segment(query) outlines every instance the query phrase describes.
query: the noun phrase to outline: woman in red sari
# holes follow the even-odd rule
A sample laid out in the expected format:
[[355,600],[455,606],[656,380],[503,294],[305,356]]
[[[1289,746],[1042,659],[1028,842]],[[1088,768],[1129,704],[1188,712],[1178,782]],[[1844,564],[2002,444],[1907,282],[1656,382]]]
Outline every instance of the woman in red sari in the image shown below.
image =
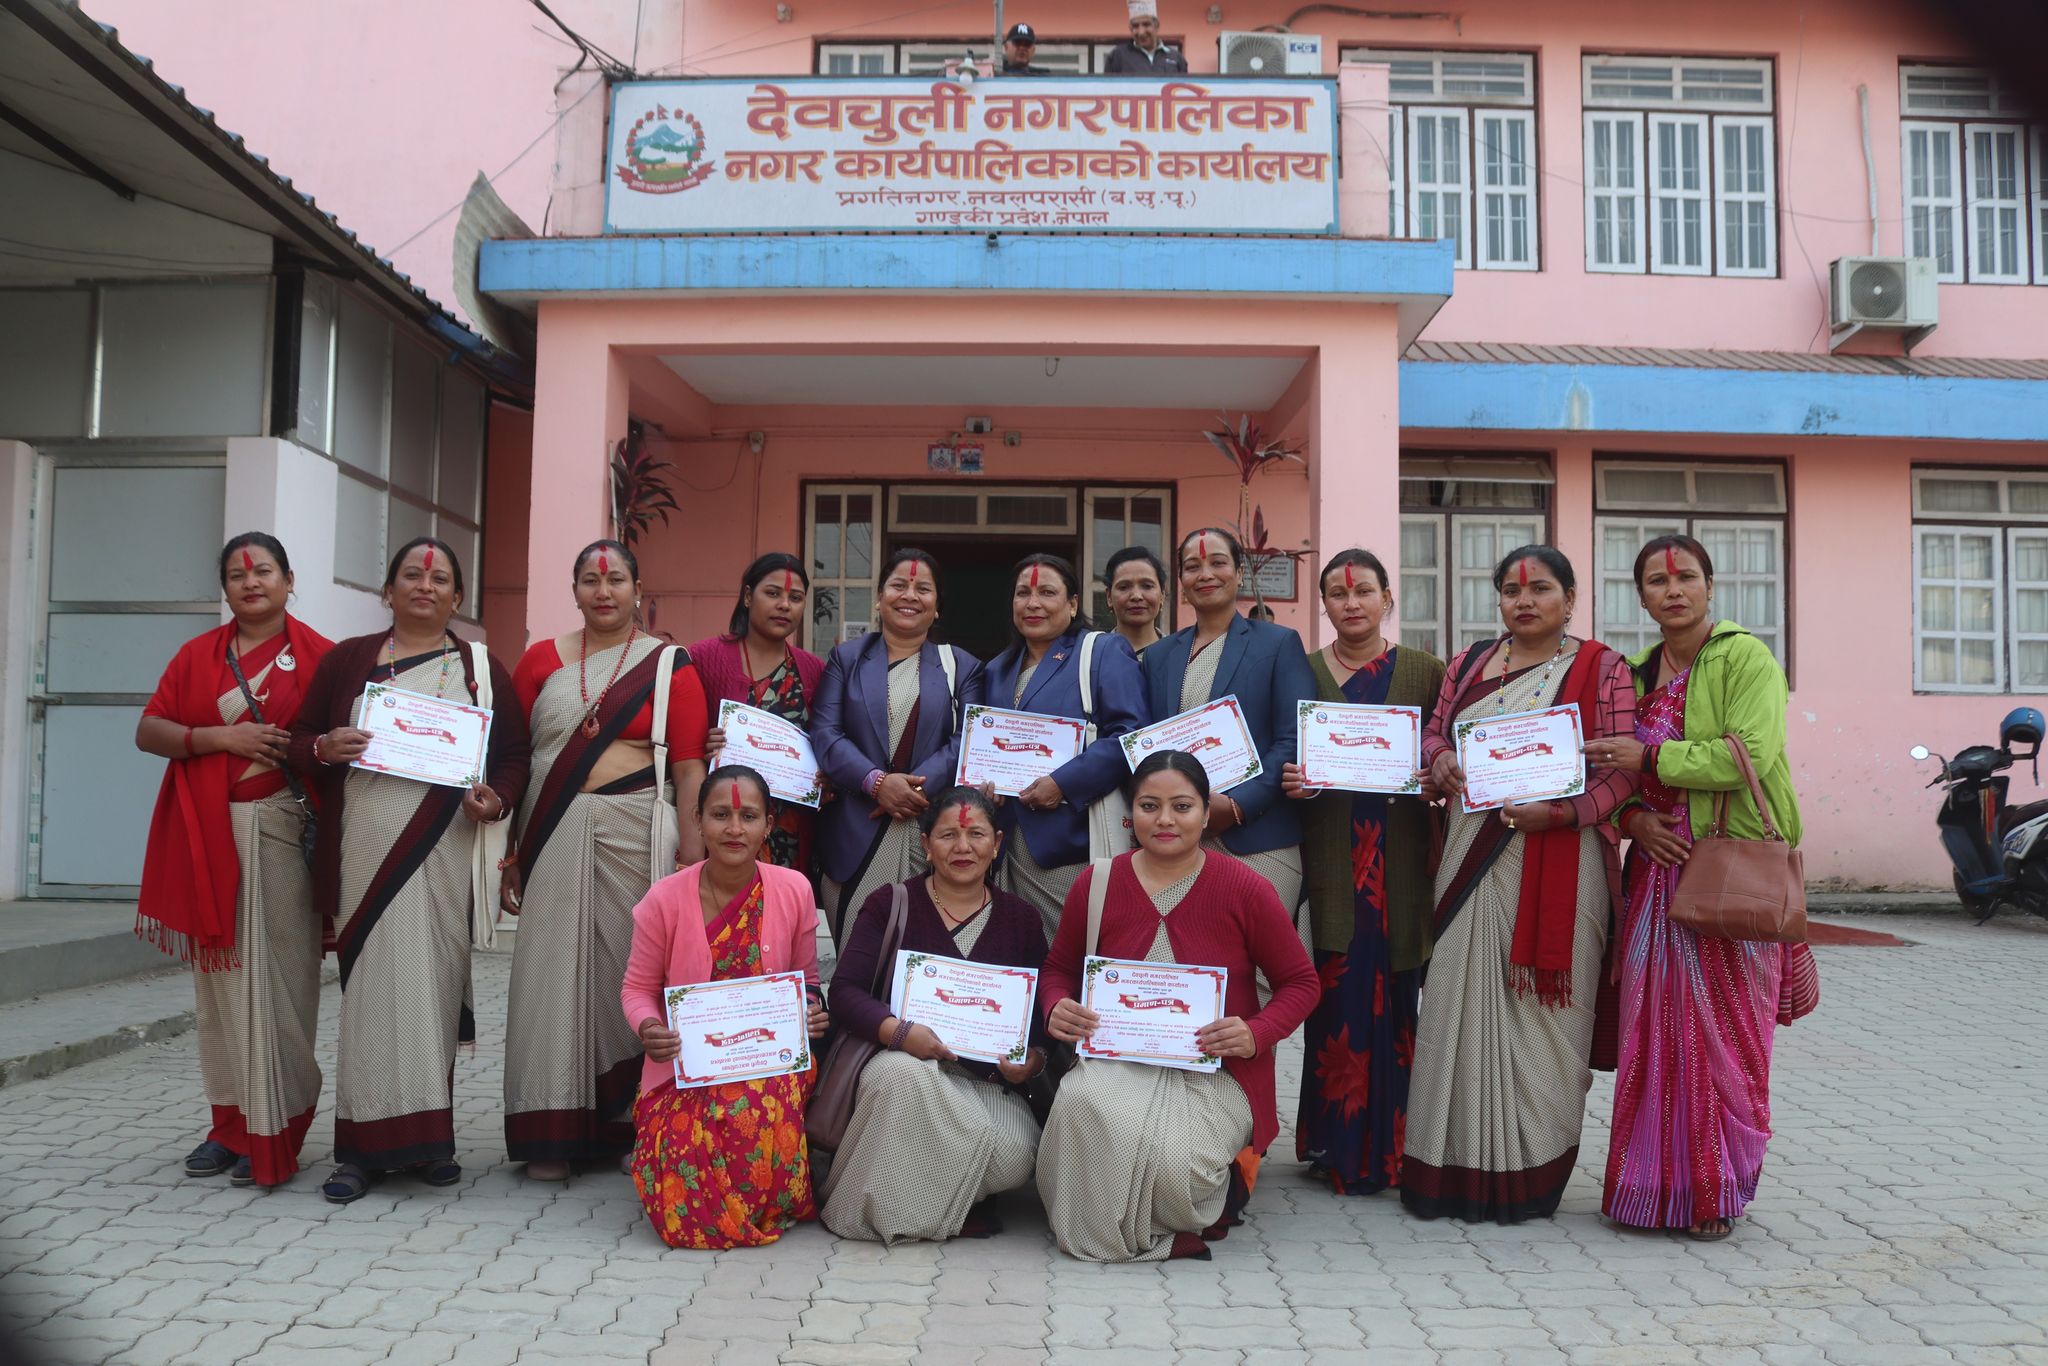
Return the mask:
[[669,1028],[662,995],[667,987],[788,972],[803,973],[809,1002],[807,1029],[815,1040],[828,1022],[817,987],[815,899],[808,881],[796,871],[761,861],[775,806],[764,779],[751,768],[733,764],[714,772],[700,788],[695,811],[708,857],[656,884],[634,911],[635,933],[620,998],[625,1017],[645,1050],[631,1174],[655,1232],[671,1247],[714,1249],[771,1244],[793,1223],[815,1215],[802,1113],[816,1065],[799,1072],[685,1089],[677,1088],[673,1064],[681,1049],[681,1035]]
[[293,1176],[323,1080],[314,1053],[322,940],[300,842],[310,812],[281,766],[305,685],[331,643],[287,613],[293,579],[285,549],[270,535],[246,532],[223,547],[220,575],[232,620],[189,641],[171,660],[136,729],[137,748],[169,760],[151,825],[139,898],[138,934],[194,964],[201,1071],[214,1122],[205,1140],[184,1161],[188,1176],[228,1175],[233,1184],[275,1186]]
[[[809,577],[800,559],[782,551],[760,555],[744,572],[739,597],[725,633],[695,642],[688,649],[702,680],[708,710],[707,757],[715,761],[724,744],[718,716],[721,702],[731,700],[764,710],[809,731],[812,705],[825,667],[824,659],[793,644],[802,627],[809,593]],[[781,803],[765,849],[771,862],[813,876],[812,846],[817,812],[795,803]]]

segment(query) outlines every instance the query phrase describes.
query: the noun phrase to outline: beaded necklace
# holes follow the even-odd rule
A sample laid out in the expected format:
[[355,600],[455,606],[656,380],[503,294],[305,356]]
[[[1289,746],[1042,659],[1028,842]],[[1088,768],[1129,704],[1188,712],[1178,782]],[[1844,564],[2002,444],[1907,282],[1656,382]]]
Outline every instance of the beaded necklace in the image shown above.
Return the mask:
[[590,697],[587,687],[588,627],[583,628],[581,633],[579,663],[579,691],[584,709],[581,732],[586,738],[595,738],[600,728],[596,718],[606,696],[618,678],[637,634],[637,624],[629,626],[629,634],[609,677],[594,700]]
[[[438,698],[444,695],[443,691],[449,675],[453,654],[448,636],[443,634],[440,667],[433,695]],[[385,666],[387,670],[387,681],[395,681],[398,675],[397,658],[397,644],[394,632],[388,633],[385,645]]]
[[[1556,652],[1546,666],[1538,681],[1530,703],[1531,707],[1540,705],[1543,692],[1557,666],[1564,659],[1564,646],[1566,637],[1561,636]],[[1497,693],[1497,715],[1503,715],[1507,713],[1506,695],[1508,682],[1512,671],[1512,637],[1508,636],[1504,647],[1501,686]]]

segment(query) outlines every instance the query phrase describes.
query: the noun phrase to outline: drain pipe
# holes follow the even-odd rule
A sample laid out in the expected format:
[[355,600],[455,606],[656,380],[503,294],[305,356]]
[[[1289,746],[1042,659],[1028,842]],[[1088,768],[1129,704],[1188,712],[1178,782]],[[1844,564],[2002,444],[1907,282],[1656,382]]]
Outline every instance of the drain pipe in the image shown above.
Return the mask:
[[1004,24],[1004,0],[994,0],[994,39],[995,65],[997,70],[1001,71],[1002,63]]
[[1879,250],[1878,193],[1876,182],[1871,134],[1868,85],[1859,83],[1857,91],[1861,129],[1862,151],[1865,166],[1870,224],[1870,255],[1876,256]]

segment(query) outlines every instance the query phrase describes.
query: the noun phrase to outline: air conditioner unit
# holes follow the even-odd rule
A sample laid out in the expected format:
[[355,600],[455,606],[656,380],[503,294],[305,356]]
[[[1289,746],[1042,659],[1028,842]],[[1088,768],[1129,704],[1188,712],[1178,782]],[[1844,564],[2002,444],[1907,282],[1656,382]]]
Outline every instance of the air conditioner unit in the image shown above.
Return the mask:
[[1318,75],[1323,73],[1323,39],[1316,35],[1269,32],[1226,32],[1219,34],[1219,69],[1222,74],[1238,76]]
[[1857,332],[1868,329],[1904,332],[1907,351],[1938,324],[1938,298],[1935,260],[1925,257],[1845,257],[1833,261],[1830,270],[1830,318],[1835,346]]

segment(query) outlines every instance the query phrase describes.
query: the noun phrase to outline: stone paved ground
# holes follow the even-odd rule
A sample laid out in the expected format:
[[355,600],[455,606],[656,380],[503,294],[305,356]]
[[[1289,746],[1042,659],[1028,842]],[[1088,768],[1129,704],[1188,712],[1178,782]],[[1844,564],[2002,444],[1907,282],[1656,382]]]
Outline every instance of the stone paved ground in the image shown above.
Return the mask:
[[[1269,1163],[1247,1225],[1217,1246],[1214,1262],[1105,1268],[1069,1261],[1052,1248],[1033,1200],[1015,1199],[1003,1238],[893,1249],[838,1241],[812,1224],[767,1249],[720,1254],[666,1252],[650,1232],[624,1177],[599,1174],[563,1187],[530,1187],[500,1157],[497,1059],[506,959],[479,960],[486,1035],[477,1058],[459,1065],[458,1120],[468,1174],[448,1192],[397,1179],[348,1209],[324,1204],[310,1175],[270,1195],[181,1177],[178,1162],[203,1125],[190,1036],[0,1093],[0,1313],[52,1361],[125,1363],[898,1362],[1252,1363],[1318,1361],[1853,1363],[2048,1361],[2048,924],[1890,918],[1876,923],[1918,942],[1906,949],[1823,948],[1823,1009],[1780,1037],[1775,1092],[1778,1128],[1760,1197],[1732,1240],[1715,1246],[1613,1229],[1596,1216],[1610,1091],[1603,1077],[1591,1100],[1579,1172],[1557,1219],[1509,1229],[1410,1220],[1389,1197],[1343,1200],[1308,1186],[1290,1160]],[[307,1147],[318,1166],[332,1137],[324,1107]],[[323,1021],[330,1049],[336,1001],[330,989]]]

